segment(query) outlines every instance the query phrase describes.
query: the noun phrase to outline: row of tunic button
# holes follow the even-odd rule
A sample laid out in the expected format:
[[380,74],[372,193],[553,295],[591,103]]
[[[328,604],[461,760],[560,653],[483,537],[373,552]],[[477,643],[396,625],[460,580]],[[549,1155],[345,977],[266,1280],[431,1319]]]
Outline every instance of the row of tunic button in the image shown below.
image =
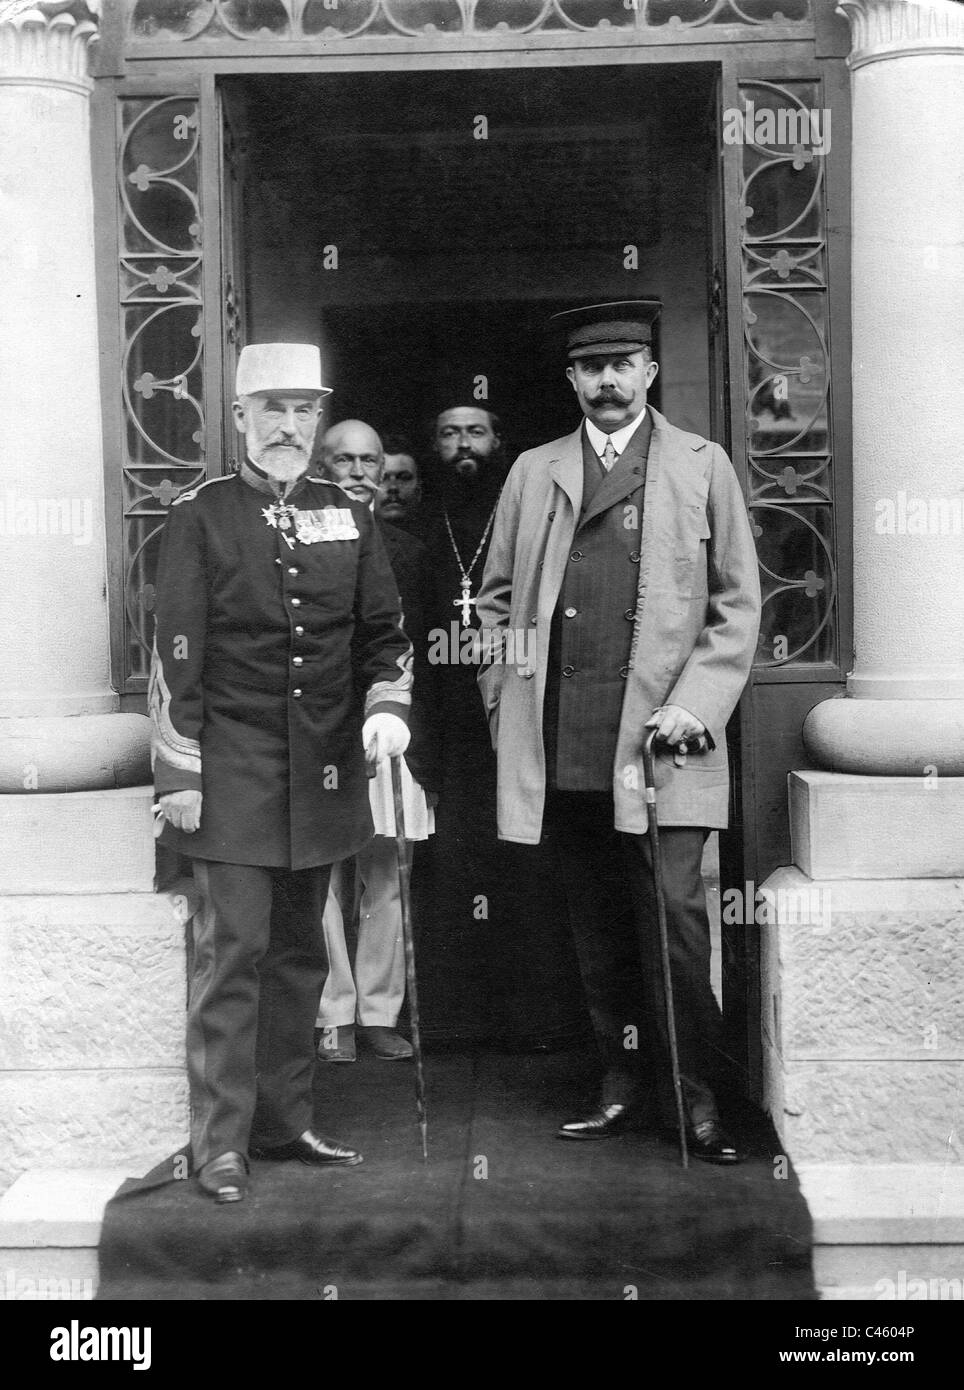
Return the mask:
[[[297,577],[301,571],[297,566],[287,566],[287,572],[290,576]],[[303,666],[304,659],[300,656],[292,656],[292,665],[298,668]],[[296,596],[292,596],[289,601],[293,608],[299,608],[303,601]],[[303,689],[295,687],[291,692],[292,698],[299,699],[303,697]],[[299,624],[294,627],[294,634],[299,637],[304,636],[304,626]],[[275,558],[276,565],[281,566],[283,562],[280,558]]]

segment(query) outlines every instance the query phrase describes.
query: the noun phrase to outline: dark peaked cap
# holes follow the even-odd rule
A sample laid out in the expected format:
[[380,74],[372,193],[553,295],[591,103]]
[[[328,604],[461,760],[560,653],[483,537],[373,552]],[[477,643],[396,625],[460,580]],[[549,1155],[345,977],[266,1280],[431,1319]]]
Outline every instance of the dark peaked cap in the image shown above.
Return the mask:
[[554,314],[548,321],[550,329],[564,337],[569,359],[639,351],[652,341],[652,326],[661,311],[661,302],[654,300],[634,300],[584,306]]

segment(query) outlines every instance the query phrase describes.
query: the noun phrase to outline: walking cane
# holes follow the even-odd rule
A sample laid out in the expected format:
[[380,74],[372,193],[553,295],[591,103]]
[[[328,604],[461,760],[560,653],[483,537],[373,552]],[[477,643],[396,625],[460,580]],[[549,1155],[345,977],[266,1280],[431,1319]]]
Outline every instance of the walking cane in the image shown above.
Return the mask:
[[[687,1169],[689,1164],[676,1031],[661,853],[657,813],[654,762],[653,752],[658,730],[653,727],[644,741],[642,757],[649,833],[651,838],[651,852],[660,949],[661,972],[663,984],[670,1057],[682,1166]],[[648,967],[646,945],[642,926],[640,926],[640,945],[644,975]],[[703,746],[694,740],[694,747]]]
[[426,1096],[419,1026],[419,1011],[411,910],[410,873],[406,844],[400,756],[390,758],[395,820],[397,861],[401,904],[407,990],[414,1059],[416,1108],[421,1137],[423,1160],[428,1159]]

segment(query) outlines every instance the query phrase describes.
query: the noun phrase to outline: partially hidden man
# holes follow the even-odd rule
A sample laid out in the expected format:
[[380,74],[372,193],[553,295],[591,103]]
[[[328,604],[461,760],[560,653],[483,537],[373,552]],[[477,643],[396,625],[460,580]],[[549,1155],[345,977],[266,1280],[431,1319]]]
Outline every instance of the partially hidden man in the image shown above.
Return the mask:
[[[590,306],[554,317],[568,357],[567,374],[585,418],[574,432],[520,456],[509,474],[497,513],[477,609],[485,628],[537,633],[536,660],[525,666],[494,661],[479,673],[497,754],[499,835],[505,840],[535,845],[545,833],[556,853],[583,985],[603,1064],[598,1105],[561,1126],[560,1139],[601,1139],[620,1132],[656,1106],[666,1122],[673,1114],[641,751],[648,729],[658,727],[657,800],[682,1086],[690,1152],[710,1162],[734,1163],[741,1155],[721,1125],[714,1090],[722,1018],[710,986],[710,936],[700,868],[708,831],[728,824],[728,772],[725,727],[748,677],[758,633],[760,602],[757,561],[744,499],[731,463],[719,445],[674,427],[646,401],[659,366],[652,360],[652,327],[660,305],[640,301]],[[701,735],[710,747],[700,755],[683,751]]]
[[315,1015],[327,968],[322,919],[332,864],[356,853],[373,835],[365,764],[405,752],[412,681],[410,644],[402,628],[397,586],[368,508],[307,471],[323,394],[319,350],[308,344],[262,344],[247,346],[239,357],[233,413],[247,449],[238,473],[206,482],[175,501],[164,529],[157,580],[155,647],[150,688],[155,782],[164,844],[191,857],[203,902],[194,922],[194,963],[187,1022],[192,1158],[201,1188],[220,1202],[241,1200],[248,1184],[248,1155],[326,1166],[361,1162],[360,1153],[316,1134],[312,1127]]

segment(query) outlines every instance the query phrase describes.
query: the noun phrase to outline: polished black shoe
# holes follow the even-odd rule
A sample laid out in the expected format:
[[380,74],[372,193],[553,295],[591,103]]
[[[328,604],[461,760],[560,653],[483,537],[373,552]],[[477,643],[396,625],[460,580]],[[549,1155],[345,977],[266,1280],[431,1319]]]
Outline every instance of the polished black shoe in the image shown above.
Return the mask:
[[557,1138],[575,1140],[598,1140],[614,1136],[625,1130],[630,1114],[630,1106],[613,1103],[603,1105],[586,1117],[564,1123],[557,1132]]
[[246,1193],[248,1182],[248,1172],[246,1160],[239,1152],[229,1151],[210,1160],[199,1169],[197,1176],[199,1185],[202,1191],[213,1198],[219,1204],[241,1201]]
[[364,1159],[359,1152],[317,1135],[312,1130],[306,1130],[300,1137],[281,1146],[252,1149],[254,1156],[260,1159],[277,1161],[296,1160],[309,1165],[324,1166],[340,1165],[347,1166],[360,1164]]
[[692,1126],[687,1135],[687,1148],[691,1156],[714,1164],[735,1164],[743,1161],[743,1156],[737,1149],[733,1142],[715,1119],[708,1119]]

